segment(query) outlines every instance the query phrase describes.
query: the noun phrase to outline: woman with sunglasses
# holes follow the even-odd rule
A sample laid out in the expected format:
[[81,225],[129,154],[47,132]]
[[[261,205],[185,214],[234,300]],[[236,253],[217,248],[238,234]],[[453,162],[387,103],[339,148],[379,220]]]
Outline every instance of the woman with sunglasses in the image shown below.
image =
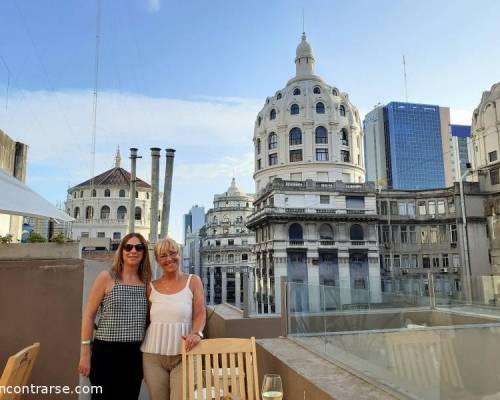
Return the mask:
[[186,347],[188,352],[202,340],[206,314],[204,300],[205,296],[201,280],[198,276],[181,272],[179,264],[179,247],[174,240],[168,238],[158,242],[155,248],[155,257],[164,274],[161,278],[149,284],[147,288],[148,297],[151,304],[150,311],[150,322],[142,348],[143,356],[144,379],[148,387],[151,400],[174,400],[181,399],[182,388],[181,371],[180,367],[182,348],[182,339],[186,340]]
[[[148,310],[148,301],[146,295],[146,286],[151,279],[151,270],[146,241],[143,236],[137,233],[130,233],[123,238],[115,254],[111,271],[104,271],[99,274],[91,289],[82,323],[82,349],[79,367],[80,374],[89,377],[93,386],[101,386],[102,393],[92,395],[92,399],[138,399],[143,375],[142,370],[142,355],[140,348],[145,332]],[[98,318],[93,342],[92,336],[96,314]]]

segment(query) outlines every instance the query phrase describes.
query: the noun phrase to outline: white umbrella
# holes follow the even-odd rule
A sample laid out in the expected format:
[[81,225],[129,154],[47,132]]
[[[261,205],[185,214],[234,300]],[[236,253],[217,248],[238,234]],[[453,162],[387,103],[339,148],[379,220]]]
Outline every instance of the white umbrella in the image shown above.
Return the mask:
[[64,212],[58,209],[45,199],[32,190],[26,185],[12,176],[8,175],[4,171],[0,169],[0,213],[14,215],[38,217],[45,217],[67,222],[75,220]]

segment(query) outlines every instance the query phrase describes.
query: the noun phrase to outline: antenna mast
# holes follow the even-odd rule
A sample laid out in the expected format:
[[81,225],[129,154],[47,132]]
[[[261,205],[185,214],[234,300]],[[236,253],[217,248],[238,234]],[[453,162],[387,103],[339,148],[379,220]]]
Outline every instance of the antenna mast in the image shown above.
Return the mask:
[[406,66],[405,57],[403,53],[403,65],[404,79],[405,97],[406,102],[408,102],[408,96],[407,81]]
[[101,0],[97,0],[96,21],[96,38],[95,57],[94,80],[93,103],[93,126],[92,131],[91,154],[91,198],[94,187],[95,163],[96,134],[97,126],[97,110],[98,88],[99,59],[100,37],[101,8]]
[[304,34],[305,30],[305,16],[304,7],[302,10],[302,31]]

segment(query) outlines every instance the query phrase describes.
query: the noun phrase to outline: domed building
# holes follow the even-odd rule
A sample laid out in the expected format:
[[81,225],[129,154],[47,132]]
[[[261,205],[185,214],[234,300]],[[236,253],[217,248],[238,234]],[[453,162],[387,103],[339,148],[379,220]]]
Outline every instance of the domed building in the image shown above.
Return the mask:
[[[254,213],[249,216],[246,226],[256,232],[255,303],[259,313],[280,312],[280,278],[286,276],[287,281],[297,285],[290,299],[290,309],[319,311],[322,306],[332,310],[346,305],[380,301],[380,279],[379,256],[376,227],[376,196],[374,184],[365,183],[363,133],[358,110],[350,101],[348,94],[325,82],[314,73],[315,55],[303,33],[296,51],[294,77],[288,81],[285,87],[266,99],[264,107],[257,115],[254,132],[256,201]],[[331,295],[320,294],[320,290],[307,290],[308,285],[316,286],[323,285],[331,289]],[[369,299],[357,298],[358,289],[370,288]]]
[[266,99],[263,109],[259,112],[255,122],[254,136],[255,154],[255,180],[257,193],[274,178],[297,181],[304,181],[308,179],[324,182],[364,182],[365,176],[363,146],[363,133],[357,108],[352,105],[347,94],[342,92],[336,87],[326,83],[314,73],[315,59],[313,51],[304,34],[297,48],[295,58],[296,76],[288,81],[285,87]]
[[230,186],[226,192],[214,196],[213,207],[206,214],[206,222],[200,233],[202,240],[201,252],[202,266],[202,277],[206,288],[207,304],[215,304],[228,303],[240,307],[243,301],[243,274],[247,272],[253,277],[254,260],[253,249],[255,242],[255,234],[246,228],[245,223],[248,216],[253,210],[253,195],[242,192],[237,186],[234,177]]
[[[72,225],[70,237],[74,240],[79,240],[83,238],[109,238],[114,249],[128,231],[129,215],[129,201],[131,174],[121,167],[121,156],[118,148],[115,158],[115,164],[113,168],[102,173],[90,179],[68,189],[68,195],[65,204],[66,212],[75,219]],[[135,220],[135,232],[142,234],[145,238],[149,240],[151,197],[152,188],[150,184],[137,177],[136,183],[135,206],[133,213]],[[161,211],[161,195],[160,193],[159,207]]]

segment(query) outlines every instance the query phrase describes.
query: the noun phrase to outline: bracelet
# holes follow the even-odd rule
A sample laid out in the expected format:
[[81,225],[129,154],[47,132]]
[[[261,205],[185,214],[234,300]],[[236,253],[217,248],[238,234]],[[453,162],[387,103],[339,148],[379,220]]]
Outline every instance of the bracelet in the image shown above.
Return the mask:
[[83,345],[90,345],[92,344],[92,340],[85,340],[80,343]]

